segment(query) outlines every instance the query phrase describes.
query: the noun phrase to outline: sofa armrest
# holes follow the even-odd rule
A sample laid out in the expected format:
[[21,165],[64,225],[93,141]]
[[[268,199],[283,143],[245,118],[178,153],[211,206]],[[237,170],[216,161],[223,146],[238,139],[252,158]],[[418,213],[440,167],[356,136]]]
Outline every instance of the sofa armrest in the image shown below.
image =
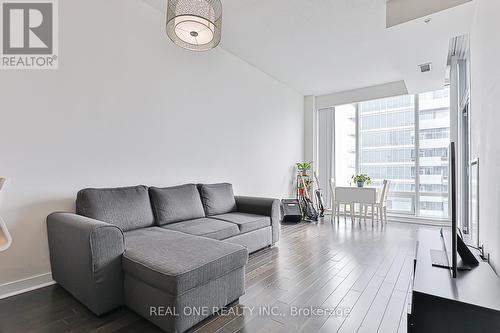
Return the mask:
[[96,314],[99,315],[112,310],[123,304],[123,278],[121,262],[121,258],[124,251],[124,237],[121,229],[116,226],[72,213],[57,212],[47,216],[47,229],[49,245],[51,266],[53,279]]
[[239,196],[235,196],[236,203],[238,211],[244,213],[254,214],[268,216],[271,218],[272,230],[272,244],[276,243],[279,239],[280,231],[281,214],[280,201],[279,199],[253,197]]

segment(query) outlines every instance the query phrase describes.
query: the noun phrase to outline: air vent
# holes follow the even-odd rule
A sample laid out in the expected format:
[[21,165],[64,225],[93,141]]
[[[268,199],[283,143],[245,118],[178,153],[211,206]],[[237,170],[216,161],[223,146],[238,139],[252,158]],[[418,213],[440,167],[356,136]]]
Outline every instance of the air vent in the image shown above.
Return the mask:
[[425,63],[427,64],[423,64],[419,65],[420,71],[423,73],[431,71],[432,67],[432,64],[430,63]]

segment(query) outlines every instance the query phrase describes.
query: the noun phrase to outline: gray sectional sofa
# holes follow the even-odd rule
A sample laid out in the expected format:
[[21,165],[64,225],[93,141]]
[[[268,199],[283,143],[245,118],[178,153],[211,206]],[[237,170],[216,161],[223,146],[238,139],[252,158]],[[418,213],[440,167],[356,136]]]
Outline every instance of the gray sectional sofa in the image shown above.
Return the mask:
[[219,184],[201,185],[189,184],[167,188],[141,186],[105,189],[84,189],[77,194],[76,213],[56,212],[48,216],[47,223],[52,273],[54,280],[97,315],[108,312],[122,305],[126,305],[167,332],[183,332],[244,294],[245,267],[249,253],[274,244],[279,240],[280,212],[280,200],[272,199],[234,196],[231,184]]

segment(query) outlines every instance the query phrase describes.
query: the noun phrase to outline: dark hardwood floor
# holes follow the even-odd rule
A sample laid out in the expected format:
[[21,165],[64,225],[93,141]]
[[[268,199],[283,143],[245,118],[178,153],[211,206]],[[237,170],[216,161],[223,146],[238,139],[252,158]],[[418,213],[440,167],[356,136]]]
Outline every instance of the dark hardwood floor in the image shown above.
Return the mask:
[[[260,251],[251,255],[247,266],[246,277],[246,294],[219,315],[211,317],[193,328],[192,332],[406,332],[406,302],[414,252],[417,226],[403,223],[373,224],[369,221],[343,221],[333,223],[327,218],[317,223],[306,223],[283,225],[281,239],[278,246]],[[97,318],[59,286],[51,286],[0,301],[0,333],[51,332],[90,332],[94,333],[115,332],[161,332],[159,329],[126,308],[121,308]]]

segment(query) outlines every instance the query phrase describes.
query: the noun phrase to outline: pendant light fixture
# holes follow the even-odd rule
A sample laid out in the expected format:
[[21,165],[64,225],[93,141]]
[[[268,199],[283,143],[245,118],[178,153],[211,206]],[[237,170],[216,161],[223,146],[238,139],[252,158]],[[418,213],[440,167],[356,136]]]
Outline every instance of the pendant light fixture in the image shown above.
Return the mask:
[[167,0],[167,22],[166,26],[167,34],[174,43],[183,48],[196,51],[205,51],[214,48],[219,44],[221,37],[222,15],[222,5],[220,0]]

